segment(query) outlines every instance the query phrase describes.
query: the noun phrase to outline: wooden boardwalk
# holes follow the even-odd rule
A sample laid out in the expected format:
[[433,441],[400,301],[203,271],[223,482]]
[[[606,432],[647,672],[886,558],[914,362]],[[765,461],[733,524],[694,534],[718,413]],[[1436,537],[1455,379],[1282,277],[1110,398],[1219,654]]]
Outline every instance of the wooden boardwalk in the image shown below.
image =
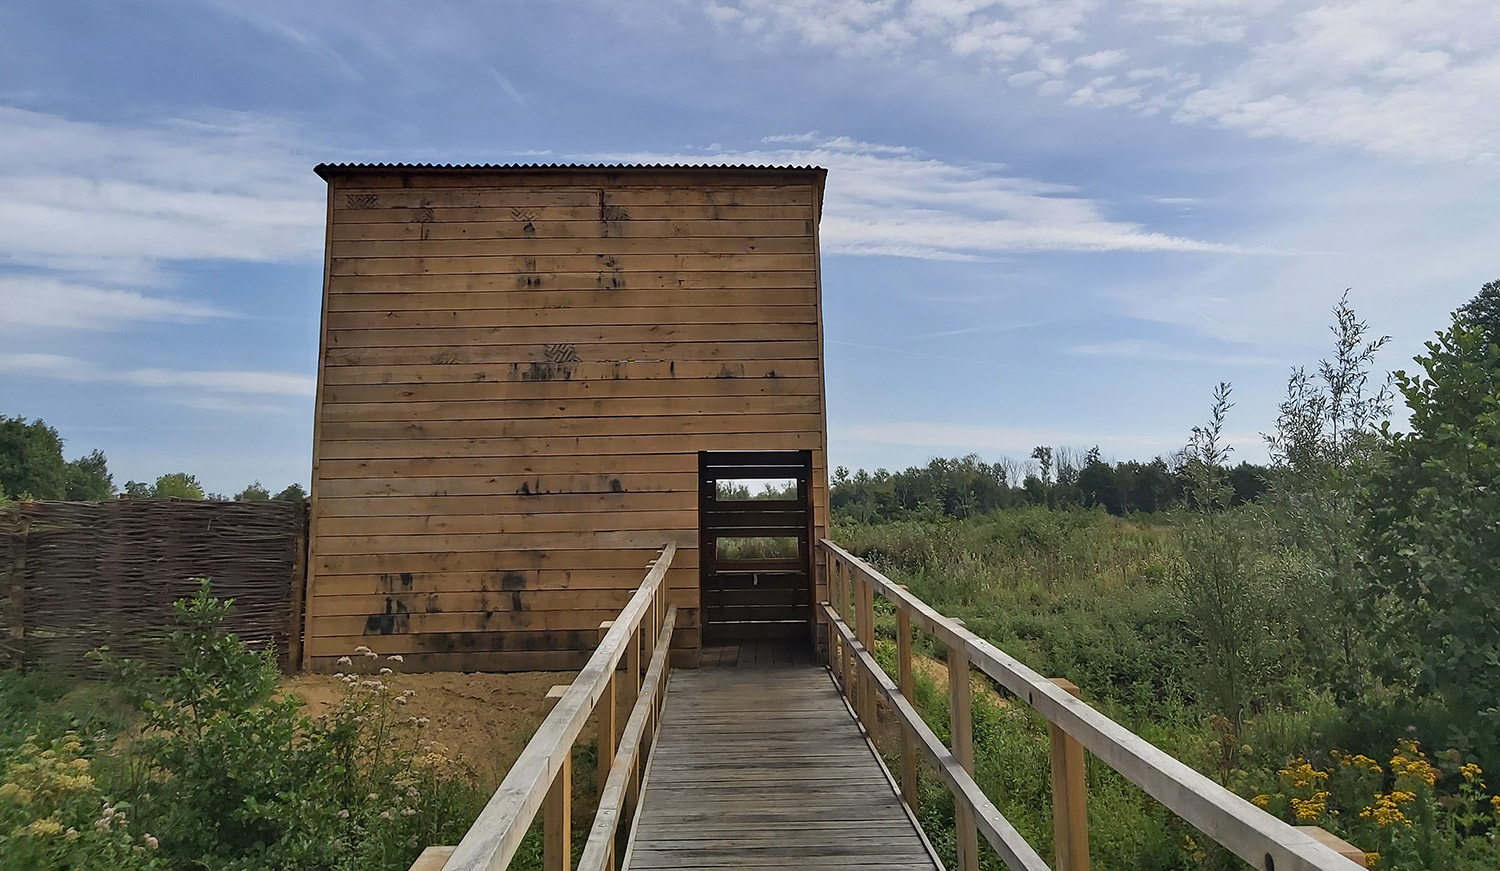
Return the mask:
[[938,867],[824,668],[801,656],[762,645],[748,645],[705,651],[705,668],[673,672],[626,866],[643,871],[654,869],[858,869],[862,871],[935,871]]

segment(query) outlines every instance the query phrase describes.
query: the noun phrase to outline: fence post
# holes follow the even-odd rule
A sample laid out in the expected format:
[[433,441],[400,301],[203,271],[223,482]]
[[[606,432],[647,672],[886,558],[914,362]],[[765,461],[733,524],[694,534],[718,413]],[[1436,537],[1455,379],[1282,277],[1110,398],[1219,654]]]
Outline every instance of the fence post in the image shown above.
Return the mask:
[[1353,862],[1362,867],[1368,867],[1368,855],[1361,849],[1347,842],[1325,829],[1315,826],[1296,826],[1297,830],[1306,833],[1341,856]]
[[[565,751],[561,765],[552,782],[544,802],[544,828],[543,865],[544,871],[569,871],[571,864],[571,794],[572,788],[571,751],[571,746]],[[551,688],[547,694],[544,715],[550,712],[568,689],[567,685],[559,685]]]
[[[858,639],[871,656],[875,655],[874,595],[873,586],[862,576],[858,576],[857,588],[858,616]],[[859,716],[872,739],[876,736],[877,710],[874,688],[876,679],[862,667],[859,671]]]
[[[854,690],[851,684],[852,668],[852,652],[845,637],[840,632],[839,643],[841,666],[841,683],[846,702],[852,710],[855,702]],[[850,623],[848,599],[848,573],[844,562],[840,559],[837,563],[839,583],[838,600],[835,608],[846,625]]]
[[[1058,725],[1049,723],[1052,797],[1053,801],[1056,871],[1088,871],[1090,865],[1084,747]],[[1081,697],[1078,687],[1065,679],[1053,678],[1052,682],[1076,698]]]
[[[974,770],[970,667],[967,650],[959,644],[948,648],[952,749],[962,767],[972,777]],[[978,871],[978,839],[972,811],[963,801],[955,800],[955,812],[958,871]]]
[[287,666],[290,672],[302,669],[303,639],[302,635],[305,606],[308,536],[308,513],[306,500],[294,503],[294,515],[295,531],[293,543],[294,550],[291,582],[291,614],[287,629]]
[[[909,702],[914,702],[914,677],[912,669],[912,635],[910,615],[901,602],[896,602],[898,662],[898,686],[904,698]],[[901,732],[901,765],[900,784],[903,797],[914,813],[918,807],[919,787],[915,740],[910,728],[902,727]]]
[[14,555],[9,572],[9,594],[11,613],[8,617],[9,633],[15,644],[18,662],[24,665],[25,660],[26,580],[26,559],[30,520],[26,515],[21,505],[12,506],[17,518],[17,530],[14,537],[15,542]]
[[[604,691],[597,704],[596,731],[596,779],[598,791],[602,795],[613,765],[615,751],[616,731],[616,674],[612,670],[605,684]],[[598,632],[600,643],[613,625],[613,620],[600,623]]]

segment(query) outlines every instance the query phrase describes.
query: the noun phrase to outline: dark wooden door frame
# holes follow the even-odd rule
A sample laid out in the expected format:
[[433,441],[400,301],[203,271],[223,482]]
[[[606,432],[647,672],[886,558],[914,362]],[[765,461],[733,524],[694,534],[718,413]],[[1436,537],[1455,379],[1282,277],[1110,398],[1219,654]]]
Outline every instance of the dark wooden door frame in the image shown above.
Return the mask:
[[[699,516],[701,625],[705,644],[760,638],[773,638],[805,641],[810,637],[814,600],[814,518],[812,508],[812,451],[699,451]],[[721,560],[718,555],[718,538],[729,537],[796,537],[799,551],[795,558],[759,560]],[[795,500],[751,500],[719,501],[716,497],[719,480],[778,480],[793,479],[798,483]]]

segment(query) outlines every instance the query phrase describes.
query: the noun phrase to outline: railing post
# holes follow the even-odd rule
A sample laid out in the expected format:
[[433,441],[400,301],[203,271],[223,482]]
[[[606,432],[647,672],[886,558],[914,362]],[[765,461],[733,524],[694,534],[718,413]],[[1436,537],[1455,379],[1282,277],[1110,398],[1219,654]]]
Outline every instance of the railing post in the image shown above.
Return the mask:
[[[902,695],[908,702],[914,702],[914,677],[912,667],[912,635],[910,613],[897,601],[896,608],[898,660],[898,685]],[[909,728],[901,728],[901,761],[900,784],[903,797],[914,813],[918,809],[919,786],[915,739]]]
[[[852,652],[845,638],[840,634],[841,685],[846,701],[852,709],[855,701],[854,690],[851,683],[852,671]],[[836,610],[847,626],[850,622],[848,601],[847,597],[849,580],[846,564],[840,559],[838,562],[839,592]]]
[[[644,678],[642,667],[642,652],[645,634],[643,625],[637,624],[631,643],[627,651],[627,668],[632,677],[633,694],[632,706],[639,700]],[[623,803],[622,816],[628,818],[637,800],[641,768],[640,755],[638,753],[632,763]]]
[[[605,688],[596,706],[596,780],[598,791],[602,794],[613,766],[615,751],[616,729],[616,676],[613,669],[606,681]],[[598,634],[601,642],[613,624],[613,620],[600,623]]]
[[[967,650],[960,646],[950,646],[948,650],[952,750],[964,770],[972,777],[974,770],[970,668]],[[962,801],[955,801],[955,812],[958,871],[978,871],[978,848],[977,831],[971,810]]]
[[[1056,724],[1049,723],[1052,795],[1054,819],[1054,840],[1057,871],[1088,871],[1090,866],[1085,758],[1082,745]],[[1052,682],[1076,698],[1081,697],[1078,687],[1066,679],[1053,678]]]
[[[544,800],[544,826],[543,865],[544,871],[569,871],[571,864],[571,820],[572,776],[571,763],[572,747],[564,748],[562,761]],[[551,687],[546,697],[545,713],[550,713],[569,688],[564,685]]]
[[[862,576],[857,576],[858,637],[862,646],[873,656],[875,651],[874,606],[874,593],[872,585]],[[875,699],[875,677],[860,668],[858,709],[860,718],[868,734],[873,738],[876,734],[877,716],[877,707]]]

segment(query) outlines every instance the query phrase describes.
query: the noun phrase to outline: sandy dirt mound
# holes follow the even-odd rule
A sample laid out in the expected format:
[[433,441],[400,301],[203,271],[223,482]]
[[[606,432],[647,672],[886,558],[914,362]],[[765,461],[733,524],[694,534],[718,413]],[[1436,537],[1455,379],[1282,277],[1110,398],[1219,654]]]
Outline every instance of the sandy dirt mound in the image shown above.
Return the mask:
[[[545,694],[552,685],[569,683],[575,675],[571,673],[534,672],[509,674],[455,673],[399,674],[387,679],[397,690],[412,689],[415,693],[403,712],[430,719],[426,737],[474,766],[485,789],[497,785],[543,719]],[[306,701],[308,714],[315,717],[327,711],[340,697],[341,681],[332,675],[301,675],[284,681],[282,689]],[[589,740],[593,733],[587,730],[581,741]]]

